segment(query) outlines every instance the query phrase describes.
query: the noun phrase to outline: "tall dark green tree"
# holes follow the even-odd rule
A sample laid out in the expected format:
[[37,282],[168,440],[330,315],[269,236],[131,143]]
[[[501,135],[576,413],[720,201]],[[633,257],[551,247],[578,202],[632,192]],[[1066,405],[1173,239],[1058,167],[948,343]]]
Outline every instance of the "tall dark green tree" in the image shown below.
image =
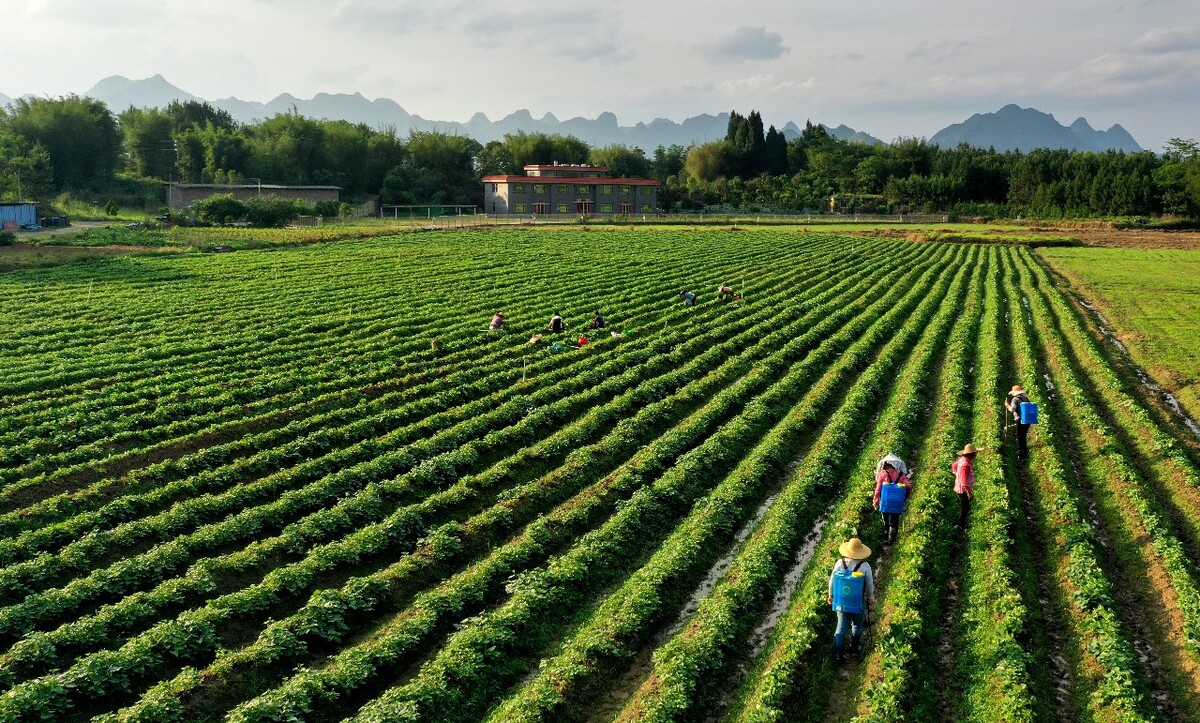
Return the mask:
[[22,137],[31,146],[40,144],[49,154],[55,187],[59,190],[100,185],[112,179],[120,154],[121,138],[117,120],[102,101],[71,95],[55,99],[25,98],[14,100],[6,125],[9,132]]
[[769,175],[782,175],[788,173],[788,152],[787,141],[783,133],[778,132],[772,124],[768,130],[764,139],[763,162],[763,171]]
[[119,115],[118,119],[122,135],[122,145],[128,169],[138,175],[161,180],[172,180],[175,176],[175,167],[178,153],[176,148],[174,119],[166,111],[155,108],[137,108],[131,107]]

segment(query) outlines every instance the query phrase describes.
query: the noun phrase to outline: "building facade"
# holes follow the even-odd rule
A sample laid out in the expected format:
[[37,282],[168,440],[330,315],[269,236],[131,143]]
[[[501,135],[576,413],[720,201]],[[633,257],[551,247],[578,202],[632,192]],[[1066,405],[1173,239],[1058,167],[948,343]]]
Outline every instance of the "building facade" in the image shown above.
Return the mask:
[[524,166],[525,174],[520,176],[498,175],[484,177],[484,212],[491,214],[545,215],[566,214],[618,214],[622,215],[654,213],[658,210],[659,180],[644,178],[608,178],[608,169],[597,166],[548,164]]
[[0,230],[9,231],[14,231],[24,227],[37,226],[39,222],[36,204],[23,202],[0,202]]
[[168,207],[172,210],[186,209],[194,201],[206,199],[217,194],[232,194],[238,201],[245,201],[256,196],[272,195],[283,199],[298,200],[311,204],[321,201],[339,201],[340,186],[296,186],[257,184],[173,184],[168,187]]

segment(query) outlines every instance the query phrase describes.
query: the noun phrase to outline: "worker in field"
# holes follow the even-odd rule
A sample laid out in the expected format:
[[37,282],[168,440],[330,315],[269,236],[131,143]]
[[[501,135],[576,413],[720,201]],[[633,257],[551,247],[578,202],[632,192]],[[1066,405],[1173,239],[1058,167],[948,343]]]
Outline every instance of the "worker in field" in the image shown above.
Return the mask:
[[869,607],[875,600],[872,568],[866,560],[871,554],[870,548],[863,544],[859,538],[854,537],[839,546],[839,558],[833,566],[828,587],[828,601],[837,615],[837,625],[834,637],[834,657],[839,664],[844,658],[843,649],[847,630],[851,633],[850,651],[856,655],[860,649],[860,642],[865,616]]
[[596,329],[605,329],[606,323],[599,311],[594,311],[594,315],[589,328]]
[[560,313],[555,313],[551,318],[547,326],[548,330],[553,333],[561,333],[567,330],[568,326],[564,320]]
[[[1008,394],[1005,403],[1006,408],[1011,415],[1016,427],[1016,440],[1017,460],[1024,460],[1027,456],[1027,440],[1029,428],[1036,419],[1036,406],[1032,402],[1021,385],[1014,385]],[[1032,413],[1030,407],[1034,408]],[[1023,408],[1023,405],[1030,405]],[[1006,433],[1008,427],[1006,423]]]
[[720,300],[724,300],[726,298],[734,295],[734,290],[731,286],[725,285],[719,285],[717,288],[717,295]]
[[506,317],[502,311],[498,311],[493,317],[489,326],[489,330],[496,331],[503,329],[506,321]]
[[960,504],[960,512],[957,525],[961,529],[965,529],[970,506],[973,496],[973,490],[975,478],[973,464],[978,449],[971,443],[967,443],[963,449],[957,452],[958,457],[951,467],[951,471],[954,475],[954,491],[958,495]]
[[690,307],[694,306],[696,297],[696,294],[688,290],[684,289],[679,292],[679,295],[685,306]]
[[898,534],[899,521],[912,491],[912,485],[906,464],[897,456],[889,453],[878,462],[876,468],[876,483],[873,498],[874,508],[880,511],[885,527],[885,544],[890,545],[894,543]]

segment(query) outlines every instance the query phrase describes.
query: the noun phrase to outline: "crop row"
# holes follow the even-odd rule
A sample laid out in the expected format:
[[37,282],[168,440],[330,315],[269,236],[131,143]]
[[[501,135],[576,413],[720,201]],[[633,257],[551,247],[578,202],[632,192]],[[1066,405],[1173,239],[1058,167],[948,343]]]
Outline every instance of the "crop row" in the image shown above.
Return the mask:
[[[901,324],[919,300],[924,302],[924,308],[932,309],[937,302],[921,298],[929,285],[918,283],[900,300],[879,297],[889,308],[859,339],[806,395],[806,401],[795,407],[693,510],[686,520],[661,544],[645,566],[609,599],[616,604],[656,601],[673,580],[685,580],[701,572],[703,561],[712,555],[714,542],[737,526],[737,521],[789,463],[796,443],[812,430],[822,408],[833,402],[836,380],[867,368],[882,343],[900,328],[920,328],[920,312],[912,317],[909,324]],[[498,611],[454,634],[444,648],[406,685],[387,692],[365,707],[359,717],[370,720],[388,710],[405,710],[407,718],[418,715],[467,719],[482,712],[481,707],[502,689],[507,677],[513,674],[512,663],[502,667],[469,663],[524,657],[536,635],[531,629],[530,615],[543,616],[549,612],[533,601],[553,596],[548,587],[562,591],[566,580],[550,582],[543,578],[521,589]],[[885,375],[895,359],[888,359],[873,367],[871,373]],[[567,580],[579,573],[570,569],[569,556],[561,561]],[[460,681],[452,690],[438,684],[441,678]],[[853,390],[871,389],[866,380],[860,380]],[[921,278],[915,269],[904,277],[910,280]],[[831,419],[822,437],[838,423]],[[899,344],[887,344],[884,349],[899,349]],[[589,569],[601,563],[593,558]]]
[[[305,649],[299,639],[316,637],[340,639],[344,634],[344,614],[378,608],[390,599],[404,598],[400,591],[409,587],[404,580],[429,579],[421,571],[446,567],[463,556],[463,547],[476,548],[500,531],[528,520],[528,511],[522,512],[520,504],[546,495],[546,488],[593,476],[588,462],[595,458],[621,457],[620,449],[635,450],[642,434],[654,435],[665,416],[677,413],[685,399],[698,400],[741,375],[743,379],[693,416],[694,422],[678,433],[657,440],[621,468],[552,515],[549,522],[544,518],[534,525],[543,528],[540,534],[531,529],[470,571],[442,586],[458,607],[478,593],[478,586],[510,574],[517,559],[530,562],[587,529],[577,525],[596,522],[598,511],[633,490],[654,463],[660,467],[698,441],[714,423],[743,403],[745,393],[766,380],[762,375],[743,376],[754,355],[732,357],[718,372],[682,388],[678,396],[648,407],[591,448],[578,449],[563,468],[506,495],[499,505],[449,529],[442,527],[427,539],[431,543],[372,579],[353,579],[337,593],[316,595],[300,612],[267,628],[254,645],[222,658],[206,674],[209,680],[222,677],[226,686],[233,680],[245,680],[245,667],[286,659]],[[764,351],[788,340],[796,329],[784,327],[762,338],[756,346]],[[163,687],[174,695],[193,686],[186,673],[178,681]],[[802,338],[778,353],[796,356],[812,341]],[[388,520],[375,534],[387,536],[395,520]],[[147,699],[162,702],[163,696],[152,694]],[[725,349],[716,349],[718,356],[728,353]],[[444,612],[445,605],[434,608]]]
[[[787,611],[765,647],[761,659],[752,669],[738,698],[736,717],[755,720],[776,720],[791,717],[789,706],[808,697],[815,705],[822,700],[818,692],[826,686],[818,676],[829,676],[827,646],[816,644],[824,635],[828,605],[825,598],[828,574],[837,544],[857,534],[873,540],[880,527],[868,510],[873,492],[876,461],[885,453],[896,452],[916,462],[910,451],[916,449],[928,398],[927,387],[941,364],[941,340],[949,333],[961,304],[961,297],[969,287],[970,268],[966,264],[927,331],[928,336],[917,346],[892,394],[875,400],[879,409],[885,410],[848,476],[850,480],[838,506],[831,512],[823,535],[799,583]],[[917,494],[929,496],[929,483],[917,484]],[[901,534],[910,534],[906,527]],[[810,691],[809,697],[800,691]]]

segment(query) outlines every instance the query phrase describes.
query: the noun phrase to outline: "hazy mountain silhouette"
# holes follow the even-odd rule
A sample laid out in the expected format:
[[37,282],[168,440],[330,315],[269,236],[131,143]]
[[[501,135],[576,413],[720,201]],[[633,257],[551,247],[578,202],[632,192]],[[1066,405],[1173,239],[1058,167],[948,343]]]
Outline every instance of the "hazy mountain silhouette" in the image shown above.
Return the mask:
[[962,143],[983,148],[994,147],[997,151],[1016,150],[1026,152],[1035,148],[1063,149],[1085,151],[1123,150],[1129,152],[1137,152],[1143,150],[1121,125],[1114,125],[1106,131],[1098,131],[1092,128],[1085,119],[1079,118],[1069,126],[1063,126],[1051,115],[1032,108],[1021,108],[1010,103],[994,113],[976,114],[963,122],[949,126],[928,139],[930,144],[950,148]]
[[[648,152],[660,145],[703,143],[725,138],[730,113],[704,114],[677,122],[663,118],[622,127],[613,113],[605,112],[593,119],[578,117],[561,120],[549,112],[537,119],[525,108],[493,121],[480,112],[465,122],[429,120],[410,113],[394,101],[387,99],[370,100],[360,94],[321,94],[307,100],[285,93],[265,103],[232,97],[206,101],[228,112],[238,122],[249,123],[293,111],[307,117],[363,123],[374,128],[393,128],[403,136],[412,130],[425,131],[433,130],[466,135],[484,143],[518,131],[572,135],[594,146],[621,144],[639,147]],[[133,80],[120,76],[104,78],[84,95],[104,101],[115,114],[131,107],[164,107],[174,100],[205,100],[172,85],[159,74],[147,79]],[[842,125],[829,130],[836,137],[868,143],[881,143],[878,139]],[[801,129],[790,120],[781,130],[788,139],[798,136]]]
[[[285,93],[267,102],[245,101],[233,97],[207,101],[242,123],[249,123],[292,111],[307,117],[363,123],[373,128],[392,128],[402,136],[413,130],[457,133],[485,143],[518,131],[572,135],[595,147],[617,144],[640,147],[649,154],[657,146],[688,145],[719,140],[725,137],[730,113],[703,114],[677,122],[663,118],[622,127],[613,113],[605,112],[593,119],[578,117],[560,120],[549,112],[537,119],[525,108],[493,121],[480,112],[464,122],[430,120],[411,114],[392,99],[369,99],[360,94],[319,94],[308,100]],[[1063,148],[1096,151],[1109,149],[1142,150],[1127,131],[1117,124],[1106,131],[1096,131],[1082,117],[1067,128],[1042,111],[1007,105],[995,113],[977,114],[938,132],[928,142],[950,148],[961,143],[999,149]],[[83,95],[104,101],[115,114],[133,107],[164,107],[172,100],[204,100],[170,84],[160,74],[140,81],[113,75],[102,80]],[[839,139],[868,144],[883,143],[877,138],[843,125],[825,126],[831,135]],[[789,139],[799,136],[802,128],[790,120],[778,129]],[[11,102],[0,94],[0,101]]]

